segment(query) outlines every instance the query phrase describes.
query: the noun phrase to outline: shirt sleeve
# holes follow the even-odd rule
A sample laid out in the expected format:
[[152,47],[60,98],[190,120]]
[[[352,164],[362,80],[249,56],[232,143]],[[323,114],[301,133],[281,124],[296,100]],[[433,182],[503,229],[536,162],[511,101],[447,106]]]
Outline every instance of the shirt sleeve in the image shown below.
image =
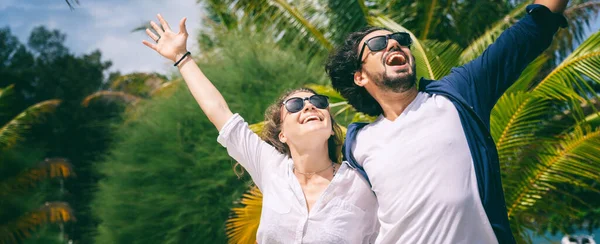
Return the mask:
[[515,82],[525,68],[551,44],[554,35],[560,26],[564,26],[566,22],[563,15],[552,13],[547,7],[537,4],[528,5],[526,16],[505,31],[477,58],[461,67],[453,68],[450,74],[440,80],[448,82],[473,106],[478,113],[484,112],[481,117],[486,117],[502,94]]
[[234,114],[225,124],[222,128],[217,139],[218,142],[227,149],[228,154],[244,167],[244,168],[250,175],[257,186],[262,190],[262,182],[263,176],[270,169],[277,168],[272,164],[282,163],[286,156],[278,152],[275,148],[264,141],[248,127],[248,125],[239,114]]

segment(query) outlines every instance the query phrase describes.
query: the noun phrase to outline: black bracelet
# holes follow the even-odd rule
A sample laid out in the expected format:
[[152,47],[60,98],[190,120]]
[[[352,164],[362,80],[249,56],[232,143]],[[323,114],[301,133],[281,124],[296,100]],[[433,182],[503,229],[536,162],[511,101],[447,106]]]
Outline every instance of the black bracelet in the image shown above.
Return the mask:
[[175,67],[179,65],[181,61],[182,62],[185,58],[185,57],[191,54],[188,50],[174,65]]

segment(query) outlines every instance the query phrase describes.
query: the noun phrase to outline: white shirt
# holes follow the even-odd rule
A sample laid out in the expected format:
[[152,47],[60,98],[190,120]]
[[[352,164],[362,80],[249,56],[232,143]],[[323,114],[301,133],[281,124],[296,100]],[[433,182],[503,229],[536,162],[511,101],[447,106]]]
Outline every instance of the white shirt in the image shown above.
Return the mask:
[[480,199],[471,155],[458,113],[454,105],[445,97],[420,92],[414,100],[395,121],[391,121],[382,116],[359,131],[353,150],[355,158],[364,168],[370,179],[379,204],[378,215],[381,225],[377,243],[497,243],[495,235],[487,218]]
[[273,147],[262,140],[248,128],[248,124],[237,114],[228,120],[219,133],[218,142],[227,148],[228,153],[244,167],[263,194],[263,206],[257,236],[257,243],[374,243],[379,227],[376,214],[377,204],[375,196],[364,179],[354,170],[344,163],[338,170],[328,187],[316,202],[309,213],[307,209],[305,197],[298,181],[292,170],[293,162],[289,157],[280,153]]

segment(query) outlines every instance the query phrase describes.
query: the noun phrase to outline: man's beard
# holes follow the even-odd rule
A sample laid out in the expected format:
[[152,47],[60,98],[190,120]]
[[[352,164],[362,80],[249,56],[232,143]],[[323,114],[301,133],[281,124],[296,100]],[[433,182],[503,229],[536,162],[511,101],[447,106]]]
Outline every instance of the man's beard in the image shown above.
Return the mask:
[[400,92],[404,92],[414,87],[416,83],[416,65],[413,58],[411,61],[413,62],[412,69],[412,74],[407,74],[403,76],[390,77],[387,73],[387,69],[382,72],[378,74],[374,74],[369,72],[365,70],[368,77],[381,89],[385,91]]

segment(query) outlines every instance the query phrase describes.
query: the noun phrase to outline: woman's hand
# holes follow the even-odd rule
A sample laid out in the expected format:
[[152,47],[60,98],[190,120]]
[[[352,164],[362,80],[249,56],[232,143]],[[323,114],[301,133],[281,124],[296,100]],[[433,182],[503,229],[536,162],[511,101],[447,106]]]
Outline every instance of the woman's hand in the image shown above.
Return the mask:
[[150,29],[146,29],[147,34],[155,43],[144,40],[141,42],[145,45],[159,53],[161,55],[174,62],[175,62],[184,55],[187,51],[186,43],[187,41],[188,35],[185,24],[186,18],[182,19],[179,24],[179,32],[177,33],[173,32],[166,21],[162,17],[159,13],[157,16],[162,26],[162,28],[152,21],[149,23],[159,36],[150,31]]

